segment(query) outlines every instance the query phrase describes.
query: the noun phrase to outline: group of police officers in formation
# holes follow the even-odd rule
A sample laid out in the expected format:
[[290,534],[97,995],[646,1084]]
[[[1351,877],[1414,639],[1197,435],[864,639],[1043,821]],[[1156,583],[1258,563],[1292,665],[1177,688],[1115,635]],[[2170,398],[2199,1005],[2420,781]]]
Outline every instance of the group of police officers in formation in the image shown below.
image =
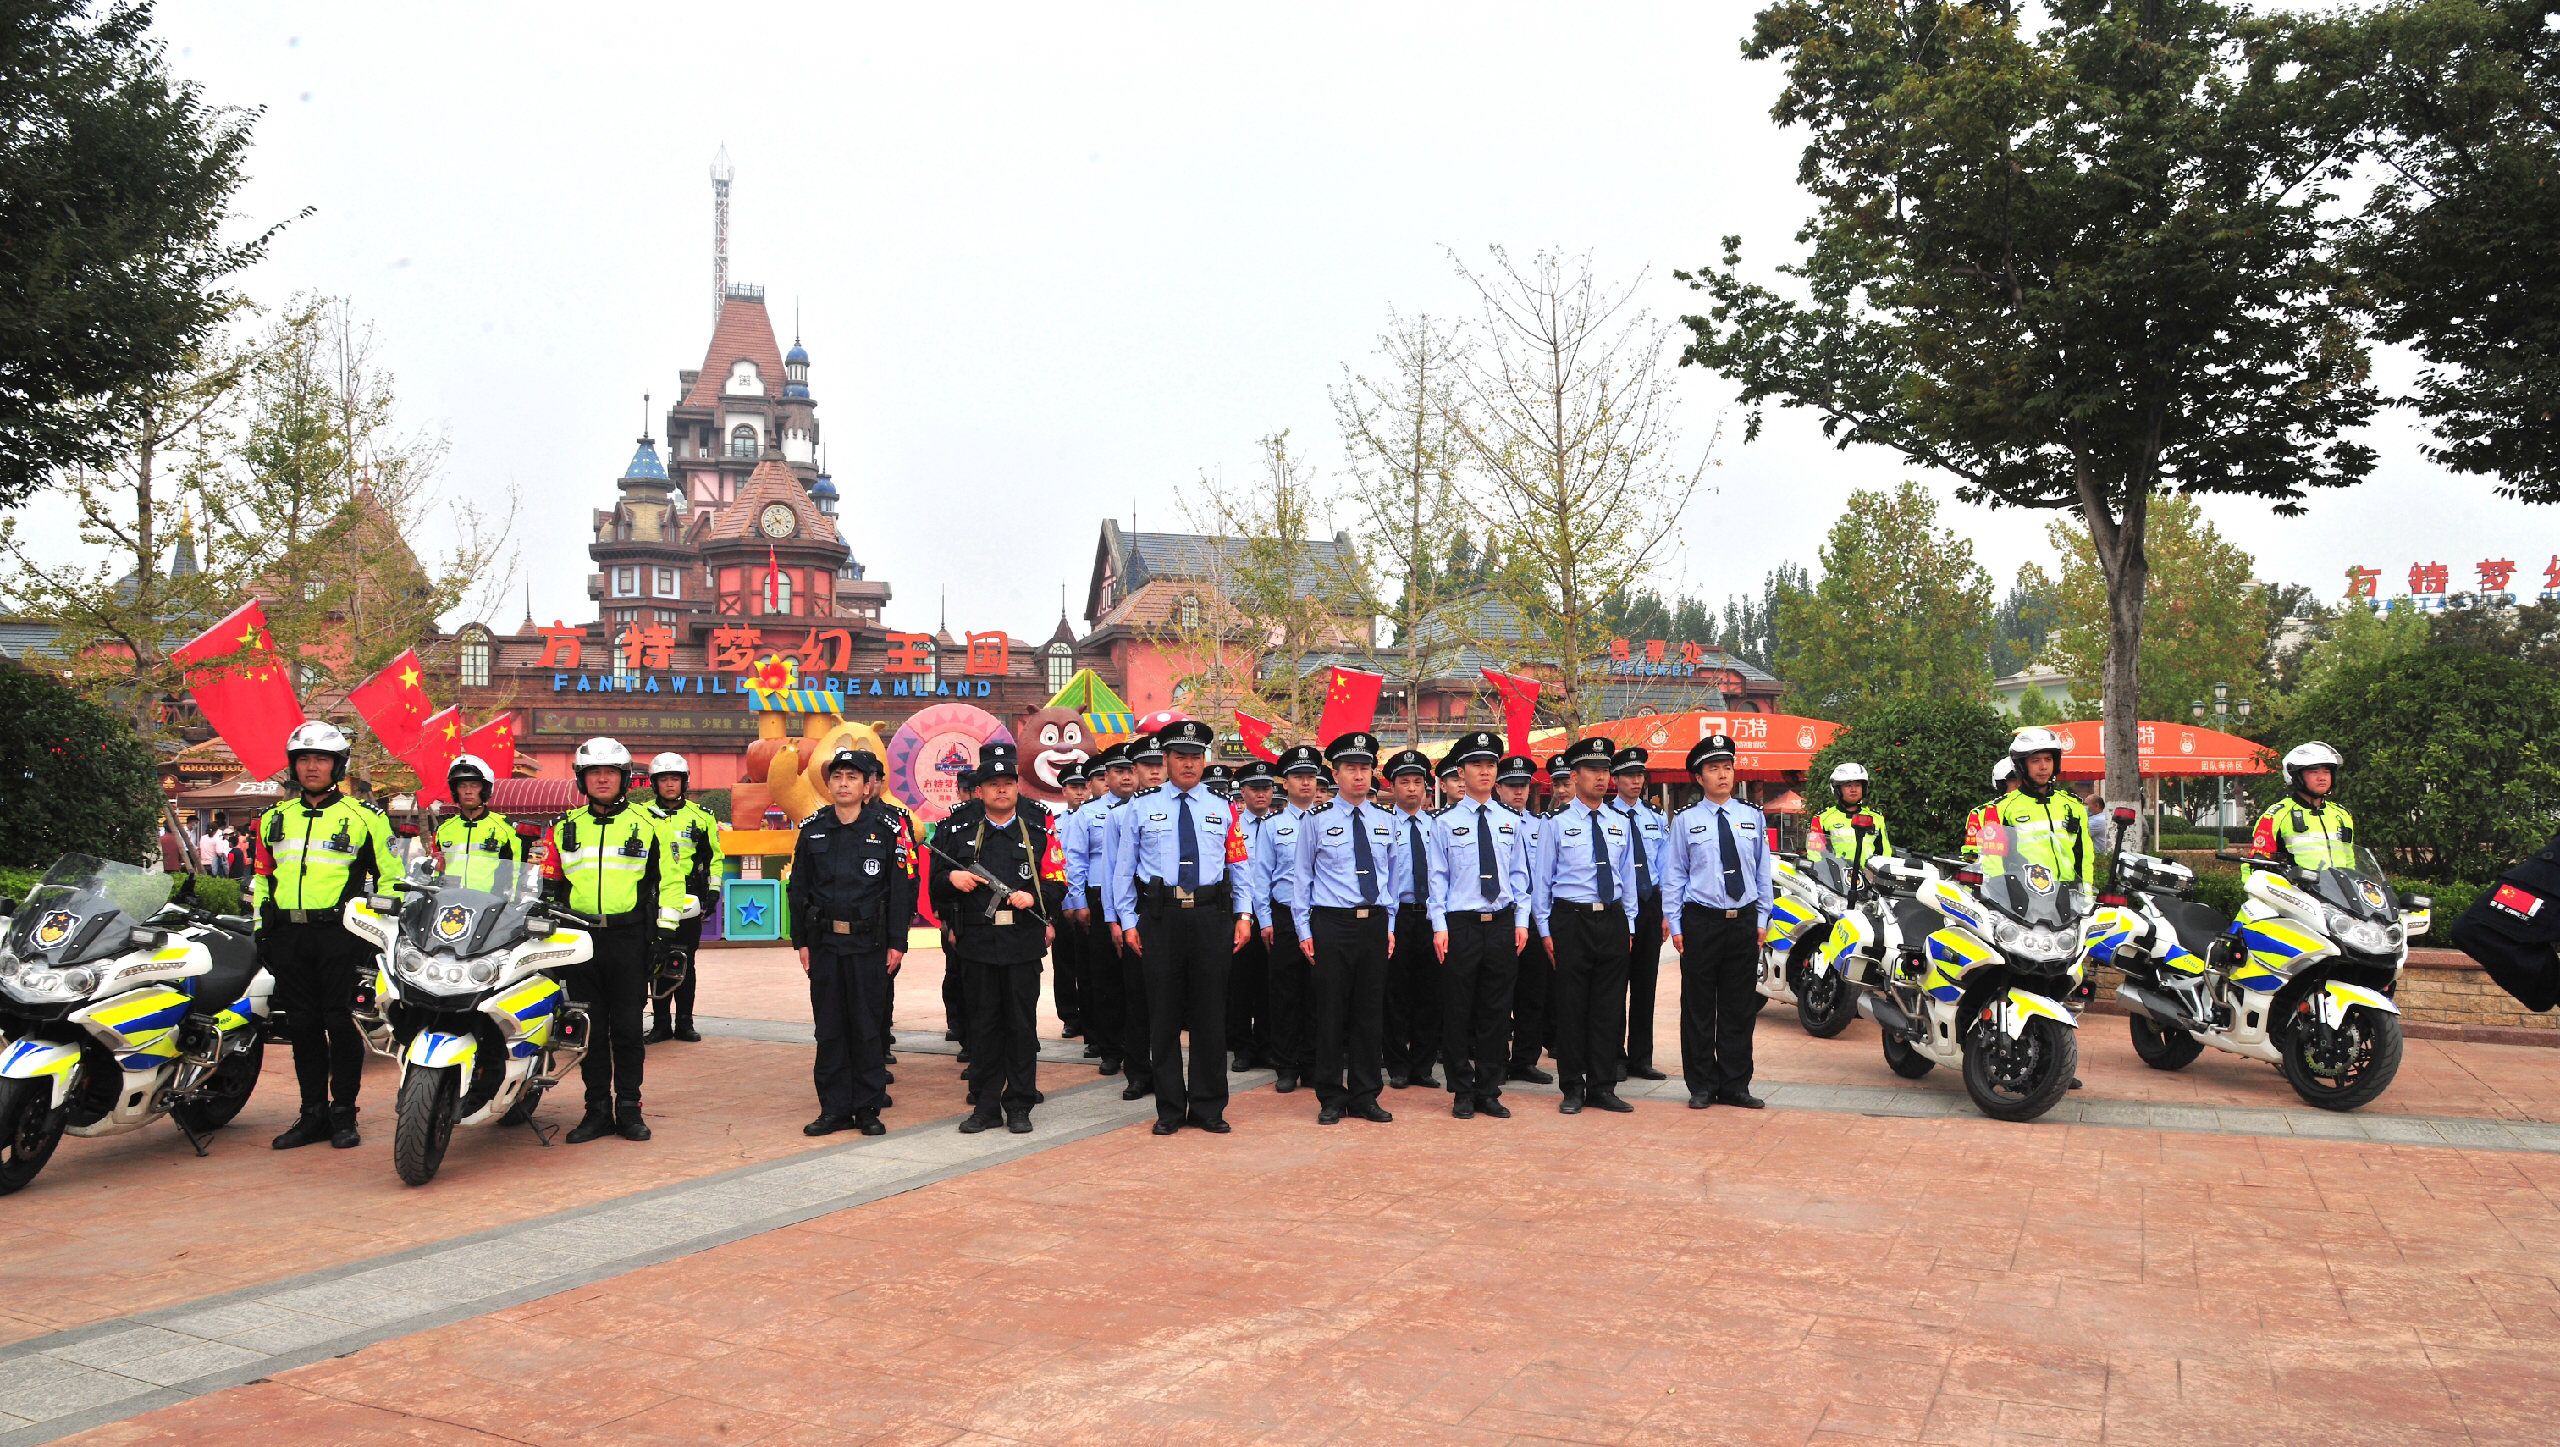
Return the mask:
[[[1733,740],[1709,734],[1684,759],[1702,797],[1668,819],[1644,801],[1649,754],[1588,736],[1549,760],[1552,807],[1529,807],[1538,766],[1482,730],[1459,737],[1437,769],[1443,802],[1431,808],[1432,760],[1357,731],[1231,772],[1210,762],[1211,727],[1187,719],[1109,749],[1063,774],[1069,805],[1058,817],[1021,799],[1017,751],[992,743],[961,781],[968,796],[926,839],[881,796],[881,762],[866,750],[839,751],[823,771],[831,803],[800,823],[787,887],[792,939],[811,991],[819,1114],[803,1131],[881,1134],[891,1078],[891,994],[922,888],[944,928],[947,1011],[958,1022],[971,1110],[960,1130],[1033,1129],[1042,959],[1055,962],[1054,999],[1065,1030],[1132,1101],[1154,1096],[1159,1136],[1190,1127],[1226,1134],[1229,1072],[1271,1068],[1280,1094],[1312,1090],[1319,1123],[1390,1120],[1384,1089],[1446,1089],[1453,1117],[1506,1116],[1505,1083],[1561,1084],[1560,1112],[1629,1111],[1618,1082],[1657,1079],[1652,1026],[1662,943],[1681,968],[1680,1062],[1690,1108],[1763,1106],[1750,1092],[1760,926],[1772,899],[1774,841],[1761,811],[1736,795]],[[581,803],[550,826],[543,894],[593,921],[594,957],[563,982],[591,1011],[583,1116],[565,1139],[650,1138],[640,1105],[645,1042],[694,1039],[691,972],[642,1034],[652,975],[700,941],[685,895],[709,901],[720,826],[687,792],[686,761],[669,752],[650,763],[651,797],[634,806],[628,750],[600,737],[575,752]],[[350,746],[334,726],[312,720],[287,741],[296,794],[260,817],[252,905],[301,1090],[301,1117],[273,1145],[359,1144],[356,1101],[364,1046],[352,1010],[372,971],[371,947],[343,928],[345,900],[398,873],[387,815],[340,791]],[[2065,881],[2090,882],[2098,849],[2085,808],[2060,781],[2061,742],[2030,726],[1992,773],[1998,796],[1967,816],[1965,847],[1988,874],[2040,862]],[[448,771],[455,808],[432,836],[443,870],[474,888],[527,865],[532,834],[489,812],[495,776],[468,754]],[[2288,794],[2260,818],[2253,852],[2270,856],[2352,848],[2353,820],[2328,796],[2343,760],[2314,742],[2285,756]],[[1806,853],[1843,852],[1853,867],[1892,848],[1861,766],[1833,771],[1834,805],[1810,822]]]

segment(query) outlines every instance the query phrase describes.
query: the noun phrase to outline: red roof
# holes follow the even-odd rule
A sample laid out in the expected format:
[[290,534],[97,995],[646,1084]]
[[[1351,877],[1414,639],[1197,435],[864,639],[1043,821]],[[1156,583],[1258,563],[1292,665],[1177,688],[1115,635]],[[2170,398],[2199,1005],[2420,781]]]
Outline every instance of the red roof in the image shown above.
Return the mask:
[[835,528],[788,465],[769,456],[758,464],[733,502],[714,511],[705,538],[728,539],[763,535],[757,530],[761,515],[769,504],[780,503],[790,507],[800,522],[794,537],[778,541],[783,545],[837,547]]
[[690,407],[716,406],[734,363],[741,358],[755,362],[766,399],[780,398],[785,382],[784,367],[766,308],[761,300],[732,297],[724,301],[702,368],[681,404]]
[[545,777],[504,778],[496,782],[491,803],[493,811],[506,816],[556,816],[568,812],[577,799],[575,782],[569,779]]

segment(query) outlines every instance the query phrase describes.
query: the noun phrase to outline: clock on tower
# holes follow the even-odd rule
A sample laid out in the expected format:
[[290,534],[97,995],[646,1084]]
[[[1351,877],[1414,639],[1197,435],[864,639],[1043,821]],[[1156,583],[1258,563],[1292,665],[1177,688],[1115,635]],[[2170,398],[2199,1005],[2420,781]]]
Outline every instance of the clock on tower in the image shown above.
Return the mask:
[[766,506],[759,515],[759,527],[763,534],[770,538],[778,539],[790,537],[796,532],[798,521],[796,513],[789,505],[782,503],[773,503]]

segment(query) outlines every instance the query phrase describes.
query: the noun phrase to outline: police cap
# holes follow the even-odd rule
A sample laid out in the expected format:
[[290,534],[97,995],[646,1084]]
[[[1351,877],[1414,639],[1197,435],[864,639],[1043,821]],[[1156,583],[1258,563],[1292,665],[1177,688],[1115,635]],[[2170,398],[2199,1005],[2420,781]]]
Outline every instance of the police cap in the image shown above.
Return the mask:
[[1604,736],[1592,735],[1569,744],[1560,756],[1568,771],[1583,767],[1596,767],[1605,770],[1610,768],[1615,754],[1613,742]]
[[1277,777],[1273,764],[1256,758],[1235,770],[1235,778],[1240,784],[1248,786],[1257,785],[1268,787],[1276,784]]
[[1417,749],[1407,749],[1397,752],[1388,759],[1385,768],[1386,777],[1391,780],[1407,774],[1429,777],[1431,773],[1431,760]]
[[1354,731],[1339,736],[1326,746],[1324,753],[1328,762],[1374,764],[1378,756],[1378,743],[1374,735],[1366,732]]
[[877,778],[883,773],[879,758],[867,749],[843,748],[831,755],[824,772],[828,777],[841,770],[851,770],[866,777]]
[[1717,761],[1733,762],[1736,752],[1732,738],[1722,733],[1714,733],[1703,737],[1686,755],[1686,770],[1694,775],[1706,763]]
[[1500,759],[1497,764],[1497,783],[1534,783],[1538,773],[1538,767],[1534,760],[1524,755],[1510,755]]
[[1214,739],[1214,733],[1209,724],[1198,720],[1179,720],[1166,724],[1155,735],[1161,750],[1207,754]]
[[1019,779],[1018,753],[1015,745],[997,742],[982,745],[972,786],[998,779]]
[[1480,761],[1498,761],[1503,755],[1502,739],[1488,731],[1478,730],[1461,735],[1452,745],[1447,755],[1448,763],[1457,764]]
[[1611,770],[1613,774],[1637,773],[1641,774],[1647,771],[1649,752],[1643,748],[1631,746],[1617,751],[1612,755]]
[[1278,773],[1283,776],[1301,772],[1320,774],[1325,773],[1322,752],[1312,745],[1301,744],[1288,748],[1280,754],[1276,767]]
[[1151,732],[1140,735],[1125,745],[1129,752],[1129,758],[1133,763],[1162,762],[1166,751],[1158,734]]

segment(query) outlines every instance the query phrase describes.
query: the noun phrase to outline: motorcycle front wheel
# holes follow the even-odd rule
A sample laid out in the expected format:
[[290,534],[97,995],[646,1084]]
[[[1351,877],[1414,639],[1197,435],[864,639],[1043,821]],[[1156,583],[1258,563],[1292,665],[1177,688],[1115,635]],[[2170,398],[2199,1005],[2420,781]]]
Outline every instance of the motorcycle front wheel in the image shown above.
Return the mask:
[[191,1132],[201,1136],[228,1124],[248,1102],[259,1080],[263,1065],[264,1039],[260,1038],[243,1051],[225,1058],[205,1083],[206,1099],[172,1107],[170,1114]]
[[2049,1111],[2067,1092],[2076,1070],[2078,1030],[2043,1016],[2031,1016],[2014,1040],[1989,1019],[1978,1020],[1965,1034],[1963,1042],[1963,1074],[1968,1095],[1985,1116],[2006,1121],[2029,1121]]
[[2283,1035],[2281,1067],[2289,1083],[2306,1103],[2330,1111],[2350,1111],[2377,1099],[2395,1077],[2403,1056],[2403,1033],[2399,1015],[2367,1006],[2350,1006],[2337,1030],[2325,1028],[2307,1006],[2294,1016]]
[[1815,972],[1808,969],[1798,969],[1790,982],[1797,999],[1797,1010],[1802,1028],[1813,1037],[1826,1039],[1839,1036],[1856,1017],[1855,1000],[1857,991],[1836,971]]
[[2175,1071],[2194,1061],[2203,1049],[2203,1044],[2190,1033],[2165,1029],[2150,1019],[2137,1015],[2128,1017],[2132,1043],[2137,1056],[2150,1068],[2163,1071]]
[[428,1068],[413,1066],[405,1072],[397,1094],[393,1156],[396,1171],[405,1184],[420,1187],[433,1179],[440,1165],[456,1121],[458,1107],[459,1067]]
[[51,1108],[51,1083],[43,1079],[0,1079],[0,1195],[12,1194],[30,1184],[44,1167],[62,1138],[66,1117]]

